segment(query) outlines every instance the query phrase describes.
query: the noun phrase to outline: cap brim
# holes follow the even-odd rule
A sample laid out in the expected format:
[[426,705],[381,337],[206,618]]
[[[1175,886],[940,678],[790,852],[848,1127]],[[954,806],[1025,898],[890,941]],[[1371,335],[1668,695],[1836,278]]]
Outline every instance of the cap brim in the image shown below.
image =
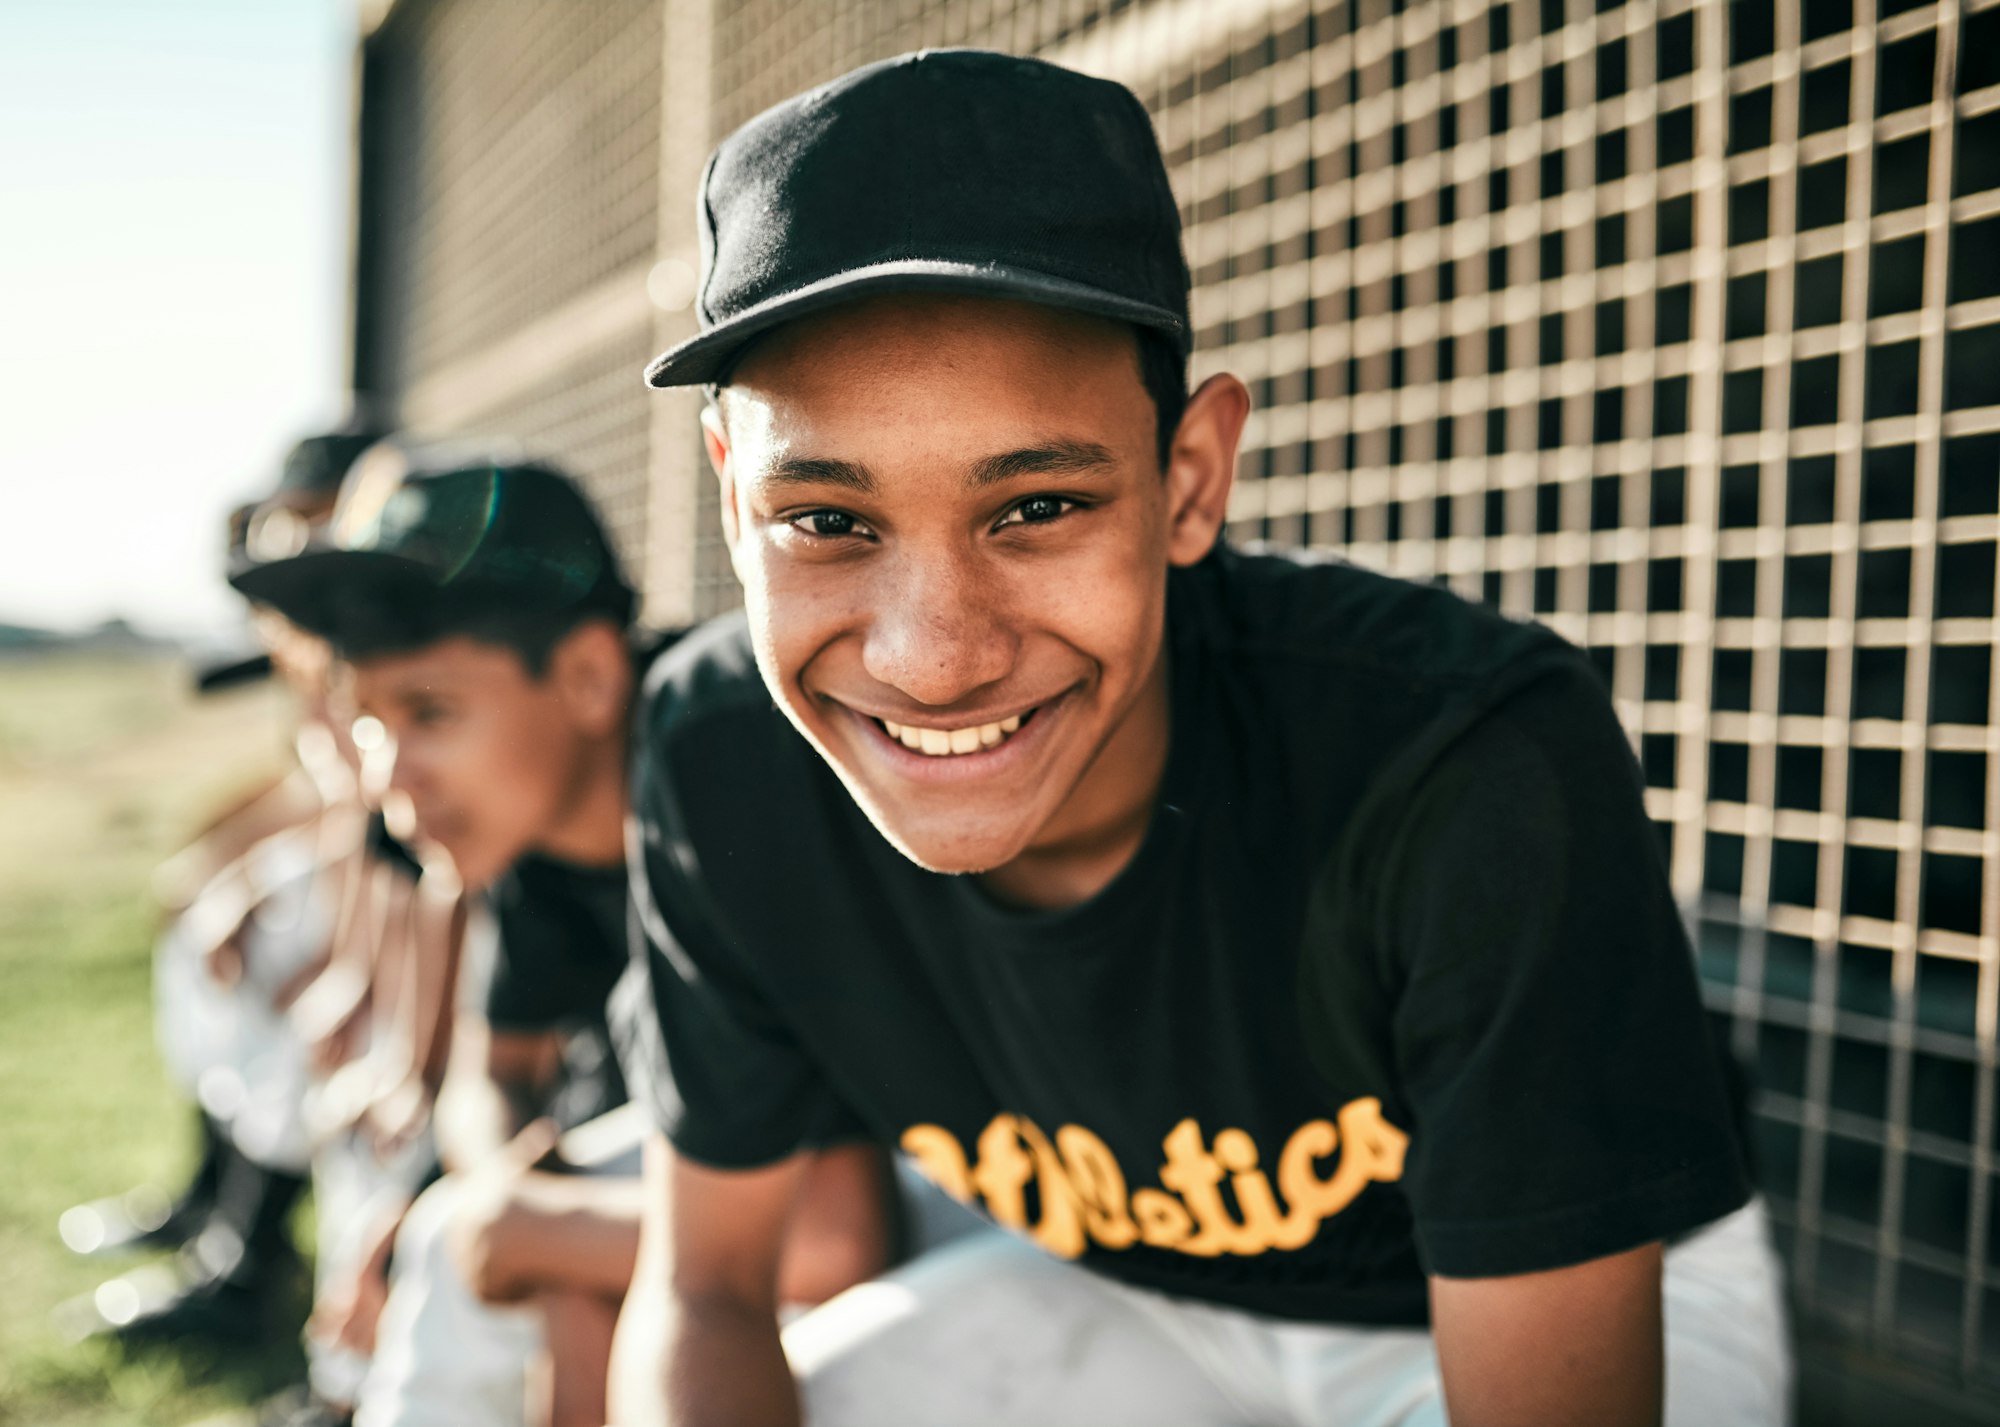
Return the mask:
[[436,592],[436,582],[428,566],[407,558],[378,551],[317,550],[284,559],[255,564],[232,575],[229,583],[246,598],[272,608],[301,629],[324,638],[337,639],[342,612],[354,605],[356,595],[421,598]]
[[1188,329],[1182,318],[1170,310],[1030,269],[1001,265],[910,259],[852,270],[761,302],[657,357],[646,369],[646,383],[657,388],[702,384],[721,378],[748,343],[780,325],[857,298],[888,292],[933,292],[966,293],[1023,300],[1153,328],[1171,337],[1185,354],[1188,347]]
[[263,652],[209,662],[194,670],[194,690],[200,696],[216,694],[267,678],[274,672],[271,657]]

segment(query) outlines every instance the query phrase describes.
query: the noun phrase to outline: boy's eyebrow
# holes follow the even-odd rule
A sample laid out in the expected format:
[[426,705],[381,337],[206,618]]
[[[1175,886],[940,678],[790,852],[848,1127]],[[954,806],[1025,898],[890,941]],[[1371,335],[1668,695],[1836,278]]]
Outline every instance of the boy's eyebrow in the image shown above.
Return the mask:
[[[973,463],[967,476],[967,485],[978,489],[1029,474],[1049,475],[1078,473],[1115,464],[1111,450],[1097,443],[1078,440],[1059,440],[988,456]],[[811,457],[787,457],[774,462],[764,473],[765,479],[780,485],[833,485],[868,495],[876,490],[875,478],[865,465],[833,458]]]
[[836,459],[808,457],[787,457],[777,461],[764,472],[765,478],[777,484],[793,485],[824,484],[843,487],[865,495],[875,490],[875,479],[864,465]]
[[1114,464],[1114,456],[1108,448],[1093,442],[1073,440],[1056,440],[1045,444],[986,457],[973,464],[967,483],[976,488],[1003,482],[1022,475],[1042,475],[1078,473]]

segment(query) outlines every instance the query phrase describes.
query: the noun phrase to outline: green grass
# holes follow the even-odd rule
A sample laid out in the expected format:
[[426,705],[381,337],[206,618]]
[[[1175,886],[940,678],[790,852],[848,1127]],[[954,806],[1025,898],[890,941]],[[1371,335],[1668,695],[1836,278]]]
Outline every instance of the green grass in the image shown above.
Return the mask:
[[280,1324],[270,1347],[253,1353],[158,1349],[128,1353],[103,1343],[69,1344],[56,1335],[50,1310],[129,1264],[77,1261],[62,1248],[53,1229],[63,1207],[147,1180],[178,1185],[192,1157],[191,1113],[167,1082],[153,1047],[150,957],[157,916],[147,891],[151,871],[223,801],[281,766],[287,722],[282,694],[255,687],[197,702],[183,668],[168,659],[48,656],[0,661],[0,1257],[9,1287],[0,1297],[0,1423],[37,1427],[168,1427],[235,1408],[280,1384],[298,1370],[298,1351]]

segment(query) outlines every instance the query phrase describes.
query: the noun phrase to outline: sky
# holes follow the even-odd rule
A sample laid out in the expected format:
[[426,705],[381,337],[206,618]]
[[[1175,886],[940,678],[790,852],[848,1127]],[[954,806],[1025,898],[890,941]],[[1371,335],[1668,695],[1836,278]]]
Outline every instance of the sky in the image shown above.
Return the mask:
[[212,634],[237,620],[239,605],[220,578],[223,520],[230,505],[270,487],[289,441],[344,414],[354,0],[0,0],[0,622],[78,628],[116,615],[164,635]]

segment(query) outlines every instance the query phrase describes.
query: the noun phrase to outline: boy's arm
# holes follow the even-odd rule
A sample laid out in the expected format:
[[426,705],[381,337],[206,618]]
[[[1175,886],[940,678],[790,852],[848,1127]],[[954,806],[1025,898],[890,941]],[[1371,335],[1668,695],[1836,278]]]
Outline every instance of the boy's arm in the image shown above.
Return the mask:
[[611,1369],[611,1418],[622,1427],[787,1427],[800,1421],[797,1393],[780,1344],[777,1317],[777,1272],[788,1217],[809,1155],[798,1154],[763,1168],[723,1172],[696,1165],[673,1153],[663,1136],[655,1134],[645,1149],[646,1198],[638,1262],[617,1330]]
[[558,1032],[495,1031],[482,1015],[467,1011],[456,1018],[450,1057],[435,1108],[435,1133],[441,1159],[448,1169],[463,1170],[487,1159],[508,1143],[538,1112],[561,1067],[563,1040]]
[[1449,1415],[1454,1427],[1657,1427],[1662,1415],[1663,1363],[1660,1245],[1652,1244],[1569,1267],[1498,1278],[1456,1279],[1434,1276],[1429,1280],[1433,1330]]

